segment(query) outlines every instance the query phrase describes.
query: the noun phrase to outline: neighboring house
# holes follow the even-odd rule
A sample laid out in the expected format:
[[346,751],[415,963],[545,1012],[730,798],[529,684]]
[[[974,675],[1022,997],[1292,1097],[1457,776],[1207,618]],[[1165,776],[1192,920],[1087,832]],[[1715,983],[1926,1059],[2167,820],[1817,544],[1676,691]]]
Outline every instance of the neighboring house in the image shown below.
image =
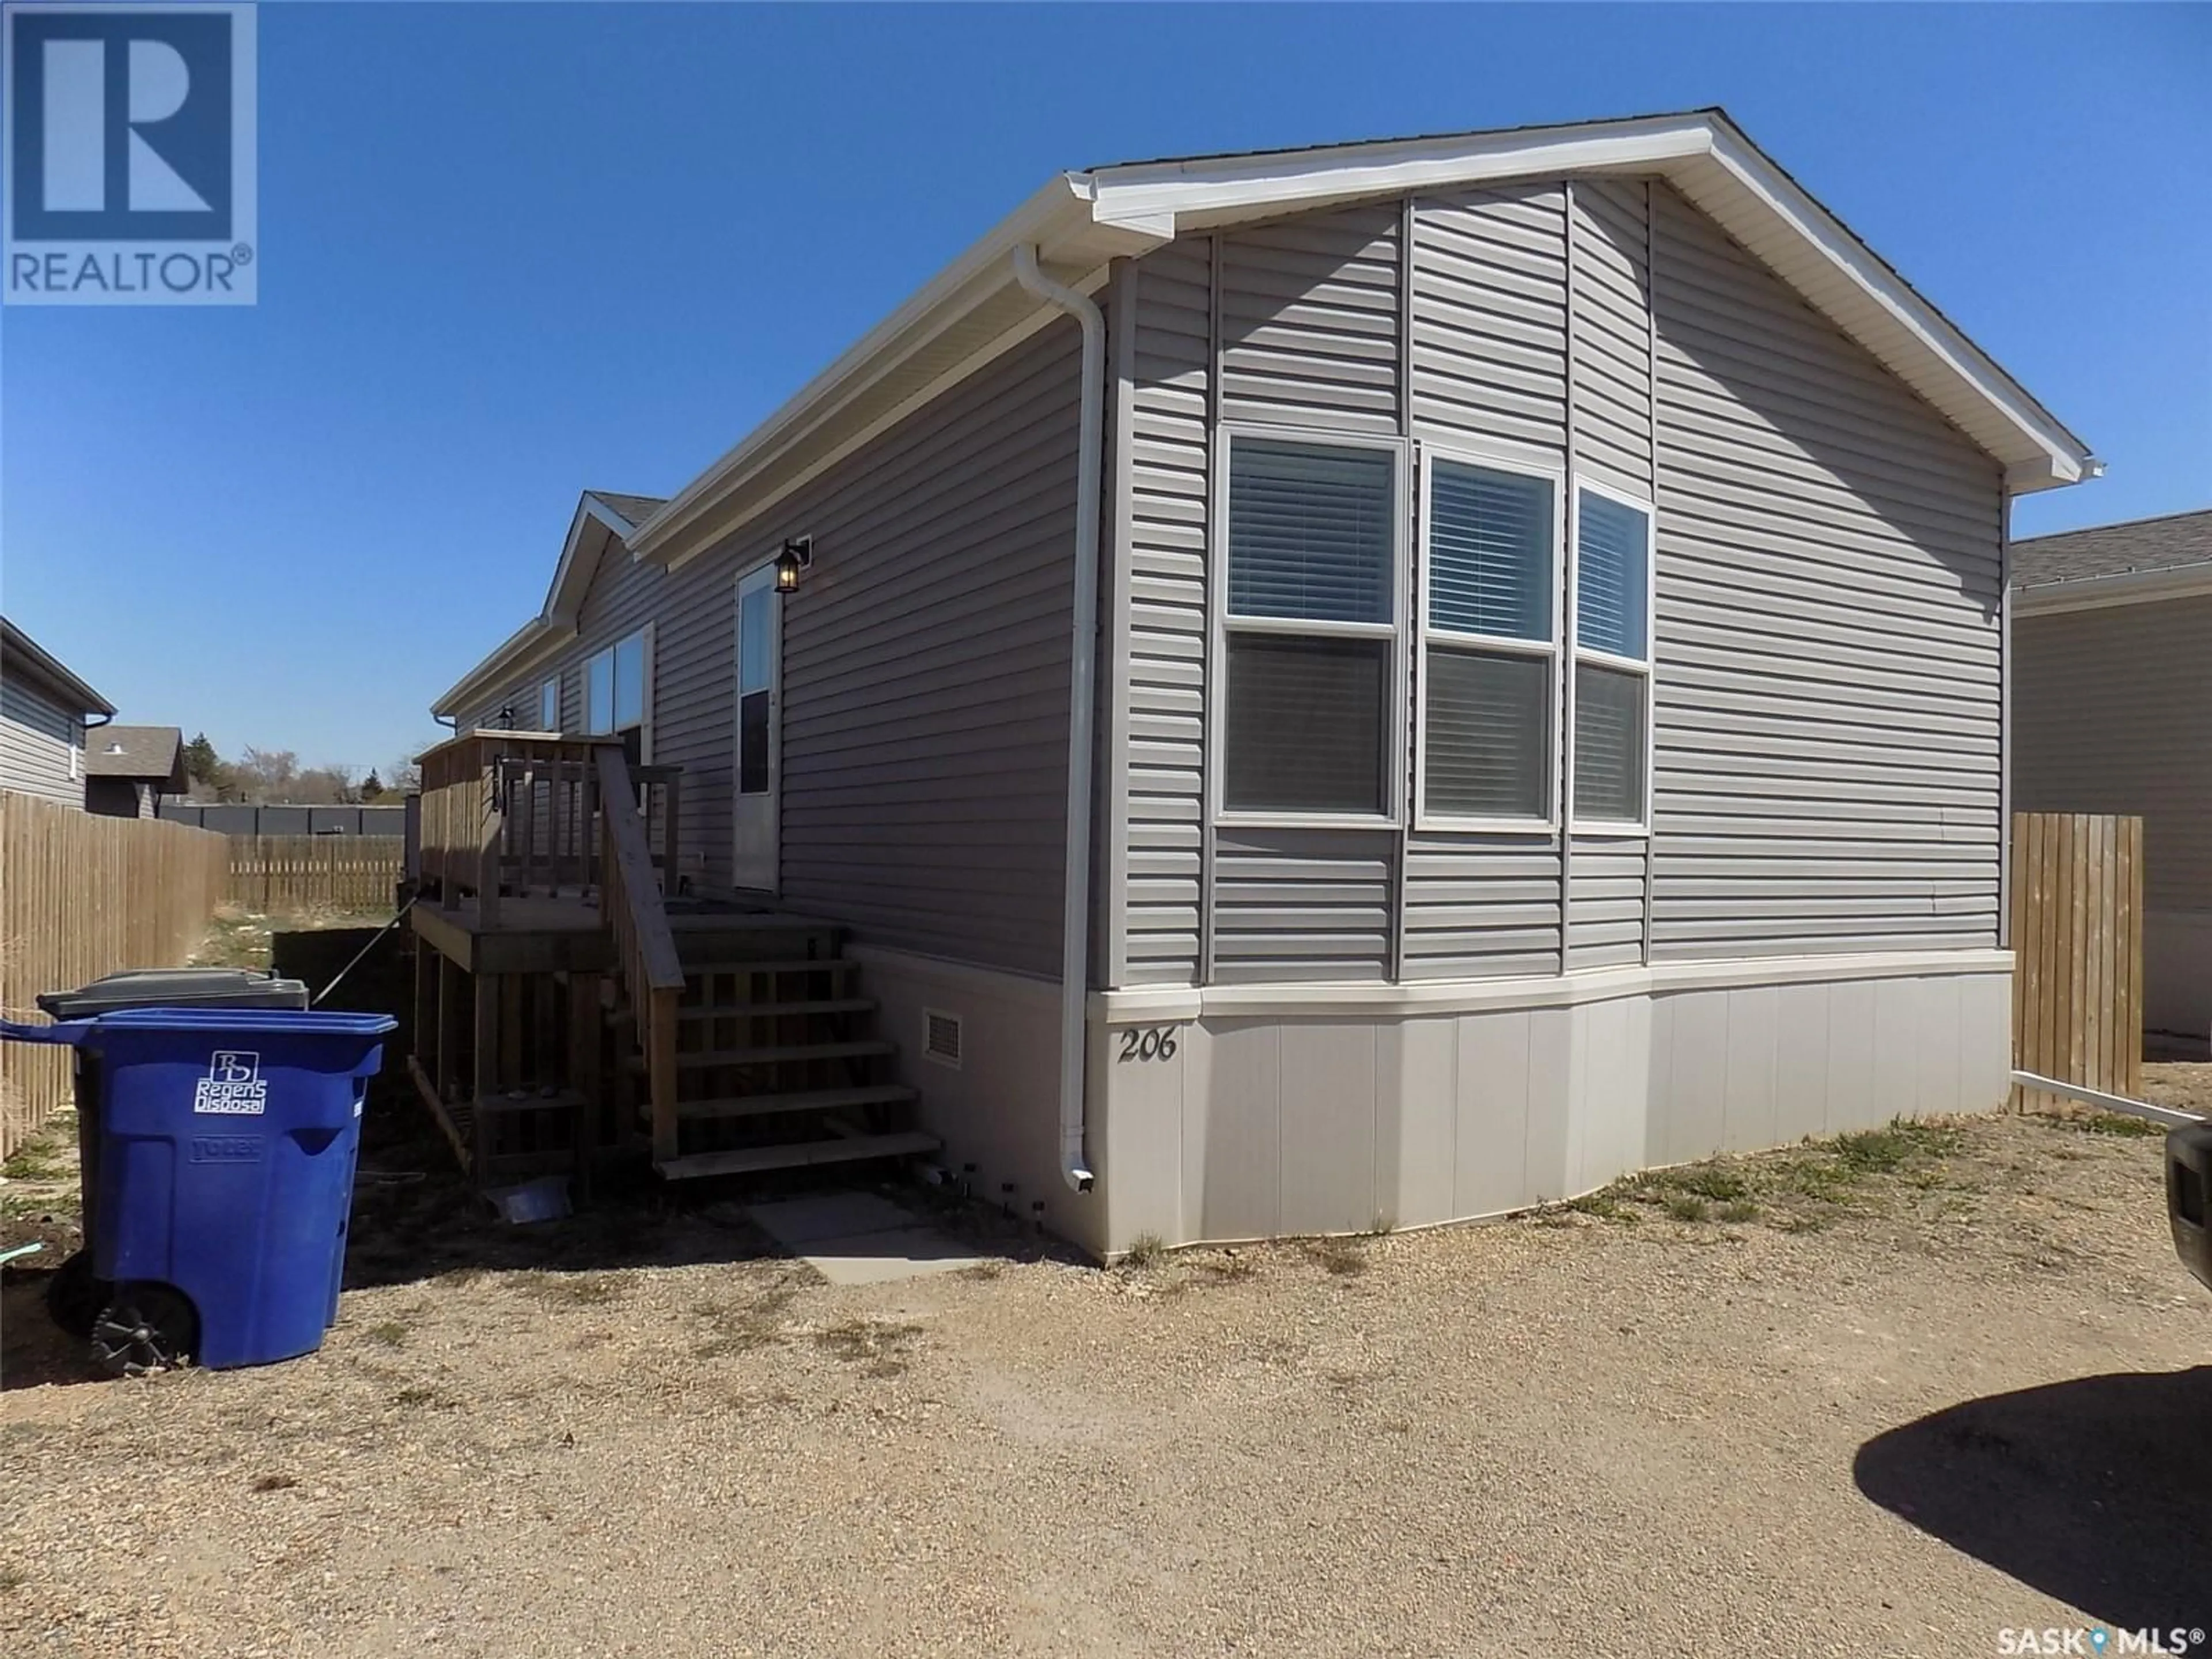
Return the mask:
[[2013,802],[2019,810],[2139,815],[2144,819],[2144,1020],[2147,1030],[2204,1041],[2212,1034],[2212,509],[2021,540],[2013,544]]
[[670,501],[584,496],[542,612],[436,704],[458,721],[635,733],[635,750],[683,769],[683,838],[699,890],[743,890],[842,925],[945,1158],[1093,1249],[1474,1218],[1594,1188],[1629,1170],[2001,1100],[2008,1085],[2010,957],[2001,948],[2004,538],[2009,497],[2095,474],[2078,440],[1717,111],[1617,122],[1132,164],[1058,176]]
[[183,795],[190,784],[185,769],[181,730],[176,727],[110,726],[101,728],[88,744],[84,805],[88,811],[108,816],[149,818],[156,817],[163,794]]
[[10,622],[0,617],[0,788],[33,795],[77,808],[85,805],[85,754],[87,726],[113,718],[114,707]]

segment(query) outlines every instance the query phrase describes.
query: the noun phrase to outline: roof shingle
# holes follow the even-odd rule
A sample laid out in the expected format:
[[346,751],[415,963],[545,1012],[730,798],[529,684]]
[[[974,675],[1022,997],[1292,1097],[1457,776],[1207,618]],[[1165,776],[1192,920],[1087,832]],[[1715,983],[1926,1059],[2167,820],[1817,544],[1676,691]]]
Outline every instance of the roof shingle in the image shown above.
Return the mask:
[[161,781],[167,787],[181,790],[185,786],[181,753],[183,739],[179,727],[108,725],[88,732],[85,756],[86,775]]
[[2136,572],[2171,569],[2212,562],[2212,508],[2082,529],[2018,541],[2011,544],[2012,581],[2016,588],[2035,587]]

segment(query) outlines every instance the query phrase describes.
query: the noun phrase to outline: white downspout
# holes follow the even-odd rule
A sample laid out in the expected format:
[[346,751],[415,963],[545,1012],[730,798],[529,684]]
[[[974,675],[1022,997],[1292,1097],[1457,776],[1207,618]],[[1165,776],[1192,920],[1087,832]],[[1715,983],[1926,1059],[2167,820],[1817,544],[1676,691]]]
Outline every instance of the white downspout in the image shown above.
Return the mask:
[[1103,410],[1104,390],[1104,319],[1090,297],[1043,276],[1034,244],[1018,244],[1012,252],[1013,273],[1024,290],[1074,316],[1082,332],[1081,398],[1072,634],[1060,1034],[1060,1122],[1062,1171],[1069,1187],[1079,1193],[1091,1191],[1096,1179],[1085,1157],[1091,804],[1094,734]]

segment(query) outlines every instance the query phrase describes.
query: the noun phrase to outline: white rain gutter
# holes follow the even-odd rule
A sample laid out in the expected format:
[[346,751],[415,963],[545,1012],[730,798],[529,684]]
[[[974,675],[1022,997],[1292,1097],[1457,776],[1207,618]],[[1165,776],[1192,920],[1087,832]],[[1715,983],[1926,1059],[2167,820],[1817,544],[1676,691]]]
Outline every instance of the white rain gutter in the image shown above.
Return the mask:
[[1060,1127],[1062,1172],[1071,1189],[1090,1192],[1096,1179],[1085,1157],[1091,800],[1094,738],[1103,409],[1104,391],[1104,319],[1091,299],[1042,275],[1035,244],[1024,242],[1012,249],[1013,272],[1024,290],[1073,315],[1082,330],[1081,400],[1073,611],[1060,1025]]

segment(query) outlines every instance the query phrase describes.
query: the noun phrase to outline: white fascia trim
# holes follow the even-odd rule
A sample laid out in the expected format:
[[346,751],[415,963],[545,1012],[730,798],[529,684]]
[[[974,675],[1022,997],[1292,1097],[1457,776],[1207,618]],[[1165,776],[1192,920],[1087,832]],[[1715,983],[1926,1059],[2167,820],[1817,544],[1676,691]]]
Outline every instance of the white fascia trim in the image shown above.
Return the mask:
[[2128,572],[2014,588],[2012,599],[2014,617],[2060,613],[2212,595],[2212,561],[2160,569]]
[[1170,226],[1179,232],[1340,201],[1534,175],[1576,172],[1644,171],[1710,151],[1712,125],[1703,115],[1684,115],[1586,125],[1329,147],[1274,154],[1108,167],[1091,173],[1095,216],[1103,223]]
[[1395,1018],[1563,1006],[1677,992],[1891,978],[2011,974],[2014,957],[2010,951],[1978,949],[1715,960],[1580,970],[1559,975],[1383,984],[1302,983],[1135,988],[1093,994],[1090,1004],[1092,1023],[1111,1026],[1224,1018]]
[[1036,245],[1048,261],[1096,243],[1079,262],[1086,271],[1115,253],[1136,253],[1168,238],[1139,228],[1114,226],[1106,236],[1098,236],[1085,179],[1064,173],[1054,177],[841,356],[738,443],[672,498],[627,539],[639,558],[667,558],[686,529],[746,478],[769,469],[790,440],[834,416],[839,406],[896,369],[898,365],[966,314],[976,301],[1012,285],[1008,261],[1016,245]]
[[1930,363],[2001,416],[2021,440],[2002,455],[2008,489],[2020,492],[2079,482],[2102,471],[2084,444],[1723,117],[1698,113],[1597,125],[1103,169],[1091,176],[1095,214],[1101,222],[1164,224],[1183,232],[1339,201],[1529,177],[1608,173],[1658,173],[1697,195],[1711,182],[1686,176],[1717,165],[1745,204],[1781,227],[1844,276],[1905,332]]
[[[1064,317],[1058,310],[1044,307],[971,354],[805,467],[780,480],[773,489],[754,498],[742,518],[721,526],[712,536],[689,538],[679,551],[666,558],[665,568],[675,571],[738,533],[750,523],[993,361]],[[1067,285],[1087,295],[1097,294],[1109,281],[1110,268],[1103,265]],[[633,547],[633,557],[641,561],[647,556]]]
[[542,617],[532,618],[431,704],[431,713],[440,718],[458,716],[487,692],[498,687],[510,676],[527,671],[567,635],[548,624]]
[[2011,423],[2033,451],[1999,457],[2007,463],[2006,485],[2014,494],[2078,483],[2103,471],[2086,446],[2021,386],[1774,162],[1731,126],[1719,125],[1715,129],[1713,155],[1767,210],[1846,276],[1910,333],[1919,346]]
[[[631,533],[634,526],[587,490],[580,499],[540,617],[547,624],[573,633],[581,601],[609,541],[618,542]],[[583,552],[586,538],[595,528],[602,533],[600,543],[586,564]]]

